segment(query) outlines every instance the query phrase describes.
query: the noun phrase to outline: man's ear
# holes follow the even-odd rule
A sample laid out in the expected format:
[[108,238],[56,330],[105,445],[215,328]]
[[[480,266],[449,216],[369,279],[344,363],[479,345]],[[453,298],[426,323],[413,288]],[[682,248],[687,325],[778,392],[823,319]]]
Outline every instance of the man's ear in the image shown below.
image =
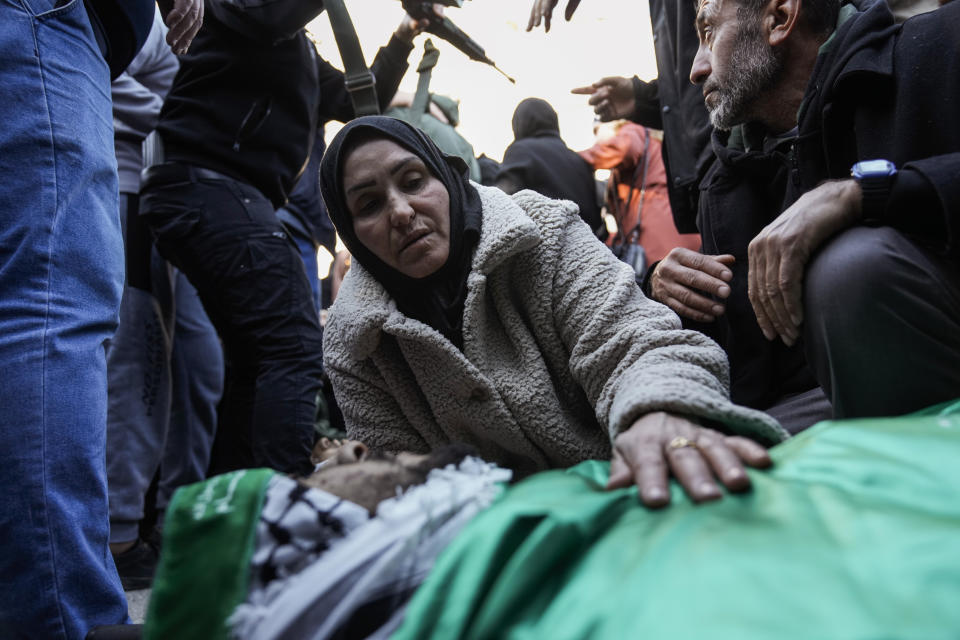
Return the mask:
[[765,7],[761,19],[762,28],[770,46],[774,47],[782,45],[787,41],[797,28],[800,22],[799,18],[803,0],[769,0]]

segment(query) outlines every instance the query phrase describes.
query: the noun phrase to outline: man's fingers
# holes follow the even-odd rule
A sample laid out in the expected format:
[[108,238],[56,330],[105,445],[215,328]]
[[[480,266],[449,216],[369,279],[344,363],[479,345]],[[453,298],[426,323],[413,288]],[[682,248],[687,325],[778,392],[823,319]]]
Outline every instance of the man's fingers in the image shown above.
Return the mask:
[[739,436],[725,436],[724,440],[728,447],[734,451],[743,462],[752,467],[757,468],[766,468],[772,465],[772,461],[767,450],[755,441]]
[[[667,281],[662,284],[663,292],[658,292],[658,298],[668,306],[680,308],[708,316],[718,316],[724,312],[724,306],[711,299],[706,297],[687,287],[674,282]],[[714,318],[709,318],[702,321],[709,321]]]
[[[726,264],[718,260],[716,256],[705,255],[689,249],[679,247],[671,250],[668,258],[688,268],[705,274],[711,277],[728,283],[732,278],[732,273]],[[733,256],[727,256],[733,261]]]
[[166,17],[165,21],[169,29],[166,40],[176,54],[182,54],[186,52],[202,25],[203,15],[203,3],[198,0],[178,0]]
[[730,448],[721,435],[709,433],[697,439],[697,445],[709,463],[715,474],[730,491],[744,491],[750,487],[750,480],[736,451]]
[[670,464],[670,469],[694,502],[700,502],[718,499],[723,496],[704,458],[696,447],[688,446],[673,448],[667,445],[667,458]]
[[787,256],[781,261],[780,270],[780,287],[783,294],[784,306],[789,319],[795,328],[795,333],[799,335],[798,331],[803,319],[802,286],[803,270],[804,266],[802,262],[792,256]]
[[588,105],[596,107],[601,103],[606,102],[608,98],[609,92],[606,88],[599,88],[597,91],[593,92],[588,100]]
[[592,95],[597,89],[596,85],[587,85],[589,86],[579,87],[571,89],[571,94],[584,95]]
[[752,306],[760,329],[767,340],[773,340],[777,335],[762,298],[763,286],[762,279],[765,267],[765,256],[758,246],[758,239],[755,238],[749,245],[748,250],[749,261],[748,276],[748,297]]
[[543,0],[535,0],[532,6],[527,28],[526,30],[530,31],[537,27],[541,24],[542,12],[541,4]]
[[731,288],[726,282],[708,274],[702,271],[686,268],[677,269],[677,275],[676,280],[687,286],[713,295],[722,299],[726,299],[731,294]]
[[765,303],[765,307],[777,333],[788,346],[792,346],[798,336],[797,331],[792,322],[786,309],[781,277],[781,266],[783,259],[783,253],[790,250],[775,243],[770,243],[766,250],[766,256],[761,295]]
[[658,265],[655,274],[658,280],[671,281],[703,291],[708,294],[723,298],[728,297],[732,291],[727,283],[732,277],[732,273],[725,267],[717,263],[709,256],[703,256],[695,252],[688,254],[679,252],[675,249]]
[[722,264],[726,266],[732,266],[736,261],[735,255],[727,254],[717,255],[712,257]]

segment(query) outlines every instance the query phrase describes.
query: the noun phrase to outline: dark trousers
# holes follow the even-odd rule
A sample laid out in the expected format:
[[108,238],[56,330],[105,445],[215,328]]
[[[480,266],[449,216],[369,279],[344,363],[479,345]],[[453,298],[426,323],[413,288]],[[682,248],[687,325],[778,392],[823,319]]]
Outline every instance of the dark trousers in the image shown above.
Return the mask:
[[227,374],[209,472],[213,474],[246,467],[263,466],[286,472],[306,474],[313,468],[308,459],[312,443],[316,395],[320,387],[322,338],[318,318],[301,258],[276,217],[271,203],[256,188],[210,171],[177,163],[167,163],[148,168],[141,191],[141,215],[151,228],[159,252],[185,274],[197,290],[209,316],[221,337],[227,362]]
[[960,397],[960,271],[957,264],[919,245],[890,227],[857,227],[847,230],[831,240],[812,260],[805,275],[805,342],[808,361],[832,404],[837,418],[899,415]]

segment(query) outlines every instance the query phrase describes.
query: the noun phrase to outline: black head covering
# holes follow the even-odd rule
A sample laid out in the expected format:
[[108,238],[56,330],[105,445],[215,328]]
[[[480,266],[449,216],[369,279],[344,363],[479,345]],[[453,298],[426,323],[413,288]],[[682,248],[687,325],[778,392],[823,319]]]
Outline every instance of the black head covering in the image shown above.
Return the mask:
[[[425,133],[403,121],[383,116],[365,116],[350,121],[335,137],[323,156],[320,169],[321,191],[330,216],[342,240],[355,259],[383,285],[403,314],[426,323],[439,331],[462,349],[462,315],[473,251],[479,239],[482,219],[482,208],[479,195],[469,182],[469,170],[461,158],[443,153]],[[431,173],[443,183],[449,195],[450,207],[450,248],[446,263],[434,273],[424,278],[412,278],[387,265],[362,244],[354,232],[353,220],[346,203],[343,190],[343,166],[350,151],[360,144],[374,139],[386,139],[394,142],[419,157]]]
[[537,98],[527,98],[518,104],[512,118],[512,128],[516,139],[546,135],[559,136],[559,123],[557,113],[547,101]]

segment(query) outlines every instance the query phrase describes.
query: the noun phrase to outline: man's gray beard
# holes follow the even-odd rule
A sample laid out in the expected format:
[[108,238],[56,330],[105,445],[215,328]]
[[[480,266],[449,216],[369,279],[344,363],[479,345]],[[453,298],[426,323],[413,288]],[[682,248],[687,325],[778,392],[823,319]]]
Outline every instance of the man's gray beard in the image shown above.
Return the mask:
[[756,118],[758,114],[751,113],[752,108],[762,93],[774,85],[779,79],[784,65],[781,57],[763,40],[758,24],[752,23],[746,26],[741,21],[728,68],[714,92],[716,99],[715,105],[712,109],[708,107],[711,124],[717,129],[728,130],[734,126]]

